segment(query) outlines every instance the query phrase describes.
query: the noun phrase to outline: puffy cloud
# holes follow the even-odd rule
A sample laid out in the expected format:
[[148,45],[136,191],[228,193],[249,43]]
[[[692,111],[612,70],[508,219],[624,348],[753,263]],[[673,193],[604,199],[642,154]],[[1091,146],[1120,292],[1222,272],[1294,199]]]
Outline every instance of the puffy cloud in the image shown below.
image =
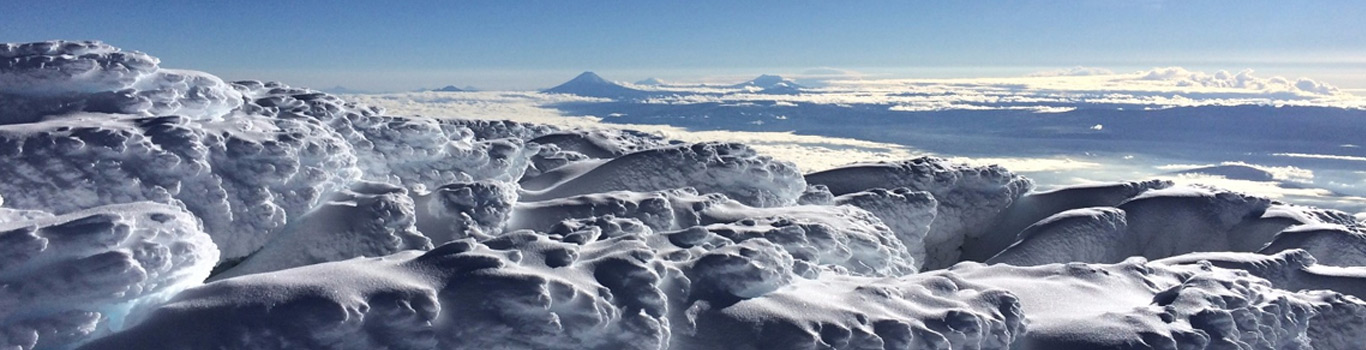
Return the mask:
[[1179,87],[1190,87],[1231,88],[1270,92],[1286,91],[1311,95],[1336,95],[1342,93],[1339,89],[1331,85],[1303,78],[1293,81],[1283,77],[1262,78],[1253,76],[1253,70],[1248,69],[1235,73],[1221,70],[1212,74],[1188,70],[1181,67],[1161,67],[1145,71],[1138,72],[1139,80],[1162,81],[1174,84]]

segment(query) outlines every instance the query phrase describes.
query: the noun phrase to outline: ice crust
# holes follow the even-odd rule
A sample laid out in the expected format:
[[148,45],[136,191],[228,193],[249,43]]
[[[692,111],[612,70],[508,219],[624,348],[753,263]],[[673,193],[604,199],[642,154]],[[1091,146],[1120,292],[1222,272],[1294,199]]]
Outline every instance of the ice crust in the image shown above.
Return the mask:
[[640,132],[567,129],[517,122],[393,115],[320,92],[271,82],[227,82],[206,73],[165,69],[151,56],[95,42],[0,44],[0,348],[35,349],[490,349],[1352,349],[1366,341],[1365,224],[1352,214],[1302,207],[1220,189],[1153,181],[1081,186],[1031,193],[1032,181],[998,166],[972,166],[930,157],[883,163],[860,163],[809,174],[736,143],[683,143]]

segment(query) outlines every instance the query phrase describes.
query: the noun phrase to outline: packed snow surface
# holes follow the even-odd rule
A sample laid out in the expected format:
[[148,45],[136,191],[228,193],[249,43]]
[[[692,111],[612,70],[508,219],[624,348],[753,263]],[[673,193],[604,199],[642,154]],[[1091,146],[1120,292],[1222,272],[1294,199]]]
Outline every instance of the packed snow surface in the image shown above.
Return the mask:
[[[852,164],[809,174],[741,143],[676,141],[648,133],[559,127],[504,121],[393,115],[322,92],[271,82],[226,82],[207,73],[162,69],[157,58],[95,42],[50,42],[0,45],[0,349],[1081,349],[1353,349],[1366,342],[1366,224],[1353,214],[1301,206],[1224,189],[1158,180],[1075,186],[1034,193],[1032,180],[998,165],[971,165],[936,157]],[[649,99],[667,90],[636,90],[587,73],[548,93]],[[764,76],[737,87],[763,94],[799,94],[807,89],[775,76]]]

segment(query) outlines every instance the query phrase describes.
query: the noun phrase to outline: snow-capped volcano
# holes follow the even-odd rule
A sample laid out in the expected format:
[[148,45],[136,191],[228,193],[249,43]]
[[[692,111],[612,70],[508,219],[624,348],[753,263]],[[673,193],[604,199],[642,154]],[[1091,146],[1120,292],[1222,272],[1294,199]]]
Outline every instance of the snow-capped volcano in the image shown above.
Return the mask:
[[636,82],[633,84],[644,86],[656,86],[667,85],[666,82],[654,77],[650,77]]
[[792,88],[799,89],[804,87],[791,80],[775,75],[763,74],[751,80],[731,86],[735,88],[757,88],[762,89],[785,88]]
[[544,92],[570,94],[591,97],[616,98],[631,98],[644,96],[649,94],[648,92],[626,87],[611,81],[606,80],[591,71],[586,71],[569,81],[549,89],[543,90]]

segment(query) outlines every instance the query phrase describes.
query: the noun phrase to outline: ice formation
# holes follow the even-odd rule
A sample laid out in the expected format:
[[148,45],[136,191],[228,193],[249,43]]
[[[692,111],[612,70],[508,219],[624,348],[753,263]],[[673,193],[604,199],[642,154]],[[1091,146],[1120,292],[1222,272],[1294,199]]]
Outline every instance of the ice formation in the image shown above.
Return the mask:
[[417,231],[415,225],[416,215],[413,200],[402,187],[380,183],[360,182],[345,190],[333,193],[323,203],[291,222],[260,249],[232,268],[214,276],[218,279],[360,257],[382,256],[415,249],[427,250],[432,248],[431,240]]
[[720,193],[747,204],[759,206],[780,206],[794,204],[807,186],[798,170],[791,164],[760,155],[745,145],[722,143],[701,143],[657,148],[627,154],[566,177],[539,191],[529,191],[522,196],[528,200],[539,200],[610,191],[650,191],[690,187],[709,193]]
[[[58,41],[0,45],[0,250],[0,347],[23,349],[251,348],[256,349],[713,349],[1349,349],[1366,341],[1366,230],[1358,215],[1298,206],[1216,188],[1149,181],[1072,187],[1032,193],[1032,181],[998,166],[972,166],[932,157],[880,163],[860,163],[808,174],[738,143],[684,143],[640,132],[567,129],[518,122],[394,115],[313,90],[255,81],[227,82],[206,73],[163,69],[152,56],[97,43]],[[616,85],[586,74],[573,89],[621,96]]]
[[218,250],[193,215],[179,208],[153,203],[142,202],[109,205],[58,215],[34,212],[0,214],[0,347],[23,349],[65,348],[121,329],[185,288],[200,284],[208,275],[218,259]]
[[999,214],[1007,209],[1013,202],[1032,188],[1032,181],[998,166],[974,167],[932,157],[923,157],[905,161],[858,164],[809,174],[805,177],[808,183],[824,185],[836,196],[859,192],[874,188],[905,188],[909,190],[929,192],[937,202],[935,218],[924,244],[928,256],[923,265],[929,268],[943,268],[959,261],[965,241],[983,236]]

